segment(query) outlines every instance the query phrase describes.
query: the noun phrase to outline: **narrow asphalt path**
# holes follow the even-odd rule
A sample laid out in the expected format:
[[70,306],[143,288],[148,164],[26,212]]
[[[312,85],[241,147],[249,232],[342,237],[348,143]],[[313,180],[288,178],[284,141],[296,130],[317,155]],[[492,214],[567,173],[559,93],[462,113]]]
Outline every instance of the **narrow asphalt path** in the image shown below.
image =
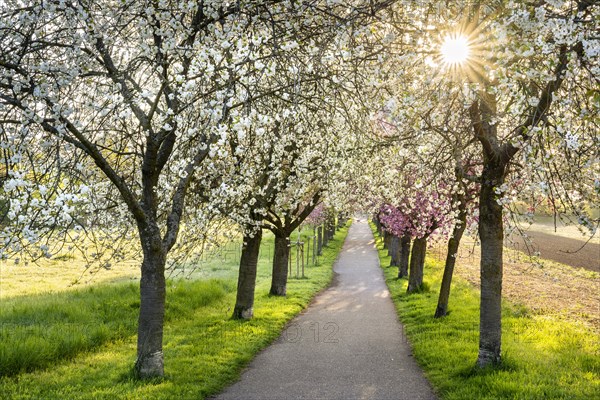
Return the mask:
[[402,400],[436,399],[428,382],[412,357],[410,347],[403,334],[403,328],[397,319],[396,312],[379,266],[373,236],[365,219],[355,219],[347,237],[339,258],[334,267],[336,275],[333,285],[318,296],[305,312],[294,319],[278,340],[258,355],[243,374],[240,380],[215,398],[222,400],[229,399],[274,399],[278,400],[295,399],[315,400],[320,399],[363,399]]

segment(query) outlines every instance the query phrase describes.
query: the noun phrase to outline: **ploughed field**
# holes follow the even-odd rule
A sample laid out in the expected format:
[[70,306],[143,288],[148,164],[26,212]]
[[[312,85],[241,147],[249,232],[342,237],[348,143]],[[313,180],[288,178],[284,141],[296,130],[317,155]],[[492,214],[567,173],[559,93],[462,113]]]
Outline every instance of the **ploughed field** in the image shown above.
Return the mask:
[[[521,304],[534,313],[557,315],[568,320],[576,321],[592,327],[595,331],[600,332],[600,242],[598,237],[589,238],[584,236],[573,226],[558,226],[556,233],[550,221],[542,221],[531,226],[526,233],[532,240],[527,248],[524,238],[514,234],[506,243],[504,255],[503,296],[514,303]],[[462,241],[457,261],[456,274],[478,287],[480,283],[479,275],[480,247],[472,238],[466,237]],[[445,256],[444,243],[439,242],[432,246],[432,253],[439,259],[443,260]]]
[[540,258],[554,261],[577,268],[583,268],[591,271],[600,272],[600,237],[598,234],[592,238],[584,236],[572,226],[566,227],[558,225],[556,233],[550,224],[537,223],[532,225],[526,234],[532,240],[528,247],[528,241],[520,235],[514,235],[508,243],[511,248],[526,252],[530,251],[539,253]]

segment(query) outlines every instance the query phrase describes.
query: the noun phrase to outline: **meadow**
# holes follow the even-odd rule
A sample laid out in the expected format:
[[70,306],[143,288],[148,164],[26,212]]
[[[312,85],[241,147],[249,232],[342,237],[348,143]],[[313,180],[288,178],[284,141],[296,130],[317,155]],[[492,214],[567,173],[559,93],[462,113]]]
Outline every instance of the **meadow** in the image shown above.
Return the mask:
[[579,399],[584,400],[600,398],[600,336],[589,327],[577,321],[572,321],[541,311],[534,312],[524,305],[504,300],[503,306],[503,361],[500,367],[481,370],[474,368],[478,350],[479,310],[479,289],[458,275],[454,277],[449,306],[449,315],[440,319],[433,318],[437,303],[444,263],[428,256],[425,267],[424,289],[421,293],[406,295],[407,279],[397,279],[397,267],[389,267],[390,259],[383,247],[382,239],[375,236],[380,262],[407,339],[411,343],[415,358],[442,399],[451,400],[466,399],[483,400],[512,399]]
[[[25,282],[19,295],[3,298],[0,316],[2,326],[0,348],[0,397],[14,399],[141,399],[202,398],[217,393],[228,384],[236,380],[240,372],[255,354],[278,337],[288,321],[305,308],[316,294],[330,283],[333,274],[332,267],[347,233],[347,226],[337,232],[315,265],[307,264],[304,278],[295,276],[295,266],[288,285],[288,296],[284,298],[269,296],[273,236],[265,235],[261,248],[256,289],[255,318],[245,322],[230,319],[235,297],[237,261],[234,253],[225,257],[221,254],[203,265],[203,269],[185,279],[170,279],[168,285],[164,348],[166,369],[164,378],[151,381],[139,381],[134,378],[132,368],[135,357],[137,310],[139,306],[139,290],[135,277],[89,285],[82,288],[68,287],[43,293],[26,294]],[[33,274],[28,285],[36,285]],[[304,241],[310,232],[303,232]]]

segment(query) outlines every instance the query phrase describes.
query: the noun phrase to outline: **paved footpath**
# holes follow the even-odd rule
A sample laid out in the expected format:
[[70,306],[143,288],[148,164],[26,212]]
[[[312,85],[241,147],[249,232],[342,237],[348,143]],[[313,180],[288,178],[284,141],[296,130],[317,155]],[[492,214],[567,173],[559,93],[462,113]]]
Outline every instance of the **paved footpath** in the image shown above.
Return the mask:
[[404,338],[402,325],[397,320],[396,312],[379,266],[373,236],[365,219],[357,218],[351,227],[339,258],[334,267],[336,275],[333,285],[318,296],[308,309],[291,322],[280,338],[256,357],[242,375],[241,379],[215,398],[222,400],[229,399],[249,400],[324,399],[378,399],[401,400],[436,399],[429,384],[411,355],[410,347]]

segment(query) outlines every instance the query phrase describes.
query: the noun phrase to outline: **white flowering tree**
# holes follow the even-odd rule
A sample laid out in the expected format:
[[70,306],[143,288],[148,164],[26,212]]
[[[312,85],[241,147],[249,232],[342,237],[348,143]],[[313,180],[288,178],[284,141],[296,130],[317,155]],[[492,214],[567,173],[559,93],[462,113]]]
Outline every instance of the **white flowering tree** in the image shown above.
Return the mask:
[[[462,177],[479,183],[479,234],[482,246],[481,263],[481,298],[479,354],[477,364],[482,367],[501,362],[501,323],[502,255],[504,231],[503,212],[513,196],[510,188],[519,182],[539,179],[540,174],[554,178],[542,180],[542,186],[555,186],[554,193],[564,193],[563,200],[576,195],[578,199],[574,209],[584,224],[592,225],[580,199],[592,200],[598,194],[591,176],[598,170],[597,151],[597,116],[599,104],[596,90],[599,78],[597,25],[598,4],[588,1],[546,1],[536,5],[518,2],[457,2],[443,9],[434,1],[422,3],[427,11],[412,32],[402,37],[402,46],[414,49],[400,58],[398,82],[403,83],[397,98],[397,119],[411,121],[426,115],[440,126],[446,110],[458,95],[467,112],[473,138],[477,145],[482,171],[458,171]],[[433,102],[414,102],[415,93],[423,93],[423,88],[440,91]],[[547,160],[561,158],[573,161],[556,163]]]
[[[281,28],[288,36],[279,35],[284,53],[272,57],[268,62],[275,64],[274,73],[264,77],[258,86],[252,109],[244,119],[244,128],[233,126],[238,135],[232,139],[233,171],[213,189],[213,197],[221,199],[218,207],[242,227],[244,237],[234,318],[252,318],[258,251],[263,228],[271,230],[275,236],[272,283],[270,292],[274,295],[286,295],[290,235],[306,218],[324,195],[351,149],[355,147],[364,119],[368,119],[367,94],[373,92],[369,82],[376,74],[366,70],[378,41],[371,38],[368,27],[371,16],[364,17],[360,9],[333,6],[328,13],[316,14],[308,26],[304,26],[304,15],[283,15],[273,20],[273,27],[293,25],[297,29]],[[272,90],[273,82],[277,82],[276,90]],[[250,123],[257,119],[261,124]]]
[[79,157],[66,157],[71,150],[69,145],[57,145],[47,141],[31,143],[27,138],[35,132],[35,126],[24,124],[10,108],[3,108],[0,112],[0,227],[0,259],[11,257],[14,263],[35,261],[42,257],[48,257],[60,251],[66,241],[74,241],[74,236],[79,236],[82,232],[82,223],[75,218],[90,200],[91,193],[89,185],[86,181],[86,172]]
[[[538,141],[568,140],[567,131],[578,130],[583,141],[597,141],[597,126],[587,114],[597,114],[599,104],[588,97],[587,91],[598,83],[600,73],[593,49],[598,47],[598,39],[594,39],[593,16],[598,14],[598,6],[590,2],[549,2],[539,7],[516,6],[506,11],[506,18],[490,25],[490,31],[520,39],[504,49],[504,54],[498,49],[499,57],[493,68],[481,78],[475,98],[469,109],[475,136],[480,144],[483,157],[483,170],[480,176],[481,190],[479,200],[479,233],[482,246],[481,269],[481,286],[480,339],[478,365],[483,366],[500,362],[501,348],[501,311],[503,224],[502,218],[504,185],[513,161],[517,161],[518,154],[533,155]],[[573,102],[581,99],[584,112],[582,116]]]
[[[134,1],[110,2],[33,1],[26,5],[18,0],[2,3],[0,11],[0,102],[3,111],[18,126],[29,129],[22,137],[26,146],[44,142],[52,146],[69,147],[63,156],[68,159],[83,157],[86,169],[93,167],[92,179],[104,188],[99,210],[107,209],[111,203],[126,211],[123,221],[113,220],[116,226],[126,226],[134,222],[138,232],[143,256],[140,287],[141,295],[136,371],[142,378],[163,375],[162,343],[165,296],[165,265],[167,256],[176,243],[184,220],[199,213],[185,213],[187,203],[199,204],[206,199],[202,190],[189,192],[190,183],[202,189],[223,171],[215,167],[226,160],[229,150],[227,140],[229,123],[238,119],[242,108],[253,96],[252,88],[257,76],[268,72],[264,59],[276,48],[276,38],[270,34],[270,5],[281,2],[232,4],[216,2]],[[189,225],[202,224],[206,221],[190,220]],[[282,12],[293,5],[283,4]]]
[[[352,199],[345,174],[361,172],[354,149],[366,150],[356,132],[368,130],[365,111],[377,112],[370,101],[386,89],[402,139],[416,142],[445,124],[462,133],[455,118],[444,122],[448,105],[459,100],[467,114],[482,171],[458,171],[461,178],[479,182],[479,233],[482,243],[479,366],[500,362],[503,211],[510,201],[513,177],[527,173],[534,191],[549,192],[566,207],[574,208],[582,224],[594,228],[584,206],[598,197],[598,144],[598,4],[588,0],[549,0],[535,5],[510,1],[441,3],[437,1],[404,2],[384,1],[279,0],[230,2],[157,0],[135,1],[6,0],[0,6],[0,121],[2,238],[5,248],[19,249],[30,244],[44,256],[52,252],[40,240],[55,230],[124,231],[135,225],[142,254],[136,372],[142,377],[163,376],[162,342],[165,298],[165,266],[182,233],[200,234],[215,211],[233,216],[245,232],[247,268],[239,272],[244,297],[235,310],[251,316],[255,271],[262,226],[290,227],[285,218],[299,221],[327,187],[332,205]],[[445,34],[449,35],[441,57],[437,55]],[[438,146],[444,140],[428,139],[429,145]],[[439,90],[435,98],[421,95]]]
[[[163,375],[162,341],[165,297],[165,267],[168,255],[176,244],[182,227],[202,226],[215,208],[210,206],[212,189],[238,170],[235,163],[245,149],[230,139],[232,130],[238,137],[244,130],[257,132],[272,130],[275,117],[251,110],[260,99],[289,86],[290,82],[264,78],[274,76],[278,66],[276,60],[295,47],[287,38],[303,29],[316,35],[344,25],[347,21],[367,18],[389,2],[354,2],[348,6],[328,1],[205,2],[157,0],[112,2],[47,0],[43,1],[6,1],[0,7],[0,105],[7,120],[23,133],[20,138],[26,147],[44,144],[65,148],[61,156],[68,160],[82,159],[86,176],[73,178],[93,187],[96,199],[86,211],[88,215],[101,214],[106,216],[101,222],[125,229],[132,224],[136,226],[143,256],[140,287],[141,294],[136,371],[141,378]],[[260,221],[263,215],[259,213],[246,221]],[[259,188],[264,174],[256,173]],[[192,212],[186,212],[188,205],[194,205]]]

